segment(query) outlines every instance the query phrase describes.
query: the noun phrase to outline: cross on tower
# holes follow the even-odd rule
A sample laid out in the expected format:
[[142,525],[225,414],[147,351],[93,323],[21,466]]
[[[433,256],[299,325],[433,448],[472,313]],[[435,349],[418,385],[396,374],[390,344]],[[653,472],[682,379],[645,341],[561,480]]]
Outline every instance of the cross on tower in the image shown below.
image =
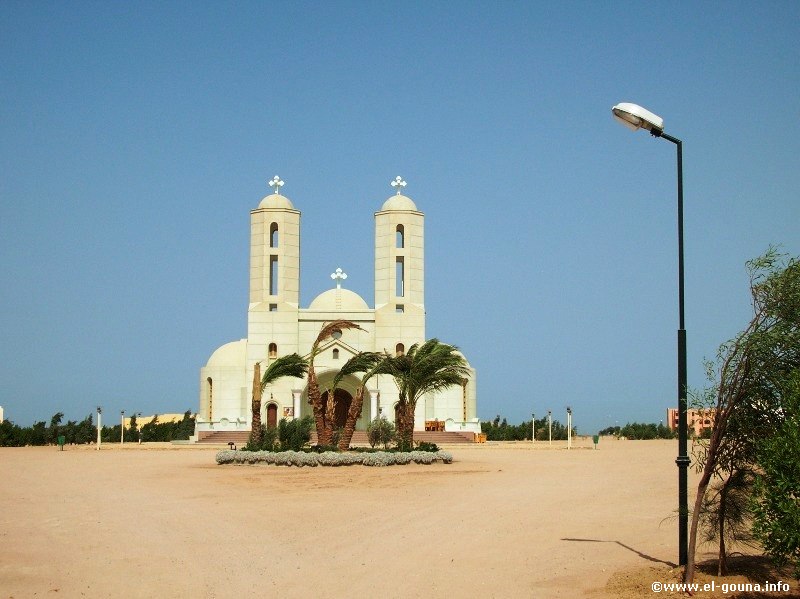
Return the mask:
[[347,278],[347,274],[343,272],[341,268],[337,268],[335,272],[330,275],[332,279],[336,280],[336,288],[341,290],[341,282]]
[[274,189],[274,194],[280,195],[280,188],[285,184],[276,174],[271,181],[267,184]]
[[390,184],[391,186],[396,188],[397,190],[397,195],[401,195],[401,189],[405,187],[408,184],[399,176],[397,176],[394,181],[393,180]]

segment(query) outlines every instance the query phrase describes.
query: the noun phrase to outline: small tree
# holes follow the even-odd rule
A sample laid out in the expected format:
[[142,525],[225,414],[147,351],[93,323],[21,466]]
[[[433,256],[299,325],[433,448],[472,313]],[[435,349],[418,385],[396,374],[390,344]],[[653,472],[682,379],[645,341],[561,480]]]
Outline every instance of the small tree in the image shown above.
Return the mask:
[[445,344],[434,338],[422,344],[415,344],[404,354],[386,357],[381,366],[380,373],[392,375],[397,385],[399,396],[396,427],[399,447],[405,451],[413,448],[413,437],[414,417],[417,401],[426,394],[434,394],[452,386],[459,386],[470,376],[466,361],[455,346]]
[[278,426],[278,438],[280,442],[281,449],[298,451],[306,444],[310,441],[311,433],[314,423],[312,416],[307,416],[301,419],[297,418],[291,421],[282,418]]
[[[732,473],[750,467],[756,460],[756,439],[771,437],[777,422],[783,419],[782,402],[786,381],[800,366],[800,263],[779,254],[772,248],[763,256],[747,263],[754,315],[746,329],[730,342],[722,345],[718,353],[717,362],[707,365],[709,377],[717,382],[706,396],[714,407],[712,432],[706,443],[699,445],[696,454],[698,468],[701,472],[690,528],[687,560],[684,582],[693,583],[698,528],[707,490],[713,479],[725,480]],[[723,534],[720,554],[723,560],[725,550]]]
[[59,426],[61,423],[64,415],[63,412],[58,412],[52,416],[50,423],[49,432],[49,443],[56,444],[59,433]]
[[308,360],[295,353],[279,357],[269,364],[260,380],[260,385],[255,378],[255,374],[258,374],[260,367],[257,362],[254,372],[254,390],[252,402],[253,415],[251,431],[248,447],[256,449],[261,448],[264,431],[261,422],[260,414],[261,406],[261,393],[267,386],[284,377],[302,378],[306,374],[308,367]]
[[389,444],[395,439],[395,426],[385,418],[377,417],[368,423],[367,432],[368,440],[372,448],[379,444],[383,445],[384,449],[388,449]]
[[754,534],[769,555],[780,565],[791,563],[795,569],[796,575],[800,577],[800,370],[797,370],[787,385],[783,413],[784,419],[772,436],[759,441],[757,455],[760,471],[757,477],[752,505],[754,520]]

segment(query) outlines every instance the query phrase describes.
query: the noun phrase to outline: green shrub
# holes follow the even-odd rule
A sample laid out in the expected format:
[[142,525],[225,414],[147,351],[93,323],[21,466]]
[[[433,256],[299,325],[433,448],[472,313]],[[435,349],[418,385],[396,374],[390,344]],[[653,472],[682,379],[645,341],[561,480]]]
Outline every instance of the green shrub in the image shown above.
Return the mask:
[[262,424],[261,429],[261,439],[260,443],[254,444],[252,438],[252,433],[247,445],[242,449],[245,451],[265,451],[269,452],[276,451],[280,449],[278,442],[278,432],[276,428],[268,428]]
[[434,443],[423,442],[419,442],[416,448],[414,448],[418,451],[427,452],[432,452],[434,453],[439,451],[438,446]]
[[367,434],[370,445],[374,448],[376,445],[381,444],[387,449],[389,444],[394,440],[396,432],[394,424],[383,418],[377,417],[369,423],[367,429]]
[[307,416],[301,419],[296,419],[289,421],[283,419],[279,422],[278,431],[278,435],[281,449],[286,450],[300,451],[311,439],[311,432],[314,425],[313,417]]

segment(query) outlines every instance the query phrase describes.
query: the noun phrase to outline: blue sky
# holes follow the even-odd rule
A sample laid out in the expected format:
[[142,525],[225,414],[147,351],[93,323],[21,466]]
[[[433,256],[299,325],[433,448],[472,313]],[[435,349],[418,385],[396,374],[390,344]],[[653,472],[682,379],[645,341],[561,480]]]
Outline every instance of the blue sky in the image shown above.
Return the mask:
[[286,182],[283,191],[302,212],[302,306],[331,286],[330,274],[339,265],[349,274],[346,285],[372,303],[373,214],[393,191],[388,182],[400,174],[409,182],[406,192],[426,215],[426,302],[428,335],[460,346],[478,371],[479,416],[517,422],[550,409],[562,422],[567,404],[581,433],[632,420],[657,422],[676,401],[677,261],[675,147],[641,132],[632,133],[612,121],[610,106],[622,101],[635,102],[664,117],[667,132],[684,140],[687,320],[690,387],[705,384],[701,361],[746,324],[750,311],[745,261],[780,243],[788,254],[800,255],[800,43],[800,4],[796,2],[595,2],[200,2],[6,2],[0,3],[0,266],[5,281],[0,290],[0,401],[7,417],[24,426],[63,410],[69,419],[83,418],[99,404],[107,411],[178,412],[197,409],[199,369],[218,345],[246,336],[249,212],[269,190],[266,183],[276,173]]

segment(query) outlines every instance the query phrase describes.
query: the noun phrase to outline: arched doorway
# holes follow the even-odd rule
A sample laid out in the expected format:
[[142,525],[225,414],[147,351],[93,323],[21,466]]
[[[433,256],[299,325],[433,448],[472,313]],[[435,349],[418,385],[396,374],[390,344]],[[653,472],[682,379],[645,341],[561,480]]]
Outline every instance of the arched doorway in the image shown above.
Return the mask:
[[275,428],[277,425],[277,421],[278,409],[277,404],[271,403],[267,405],[266,416],[266,424],[267,428]]
[[[334,395],[335,400],[334,423],[334,429],[338,429],[344,427],[349,409],[353,399],[352,395],[344,389],[336,388]],[[329,392],[325,391],[322,396],[323,409],[327,410],[328,402]]]

